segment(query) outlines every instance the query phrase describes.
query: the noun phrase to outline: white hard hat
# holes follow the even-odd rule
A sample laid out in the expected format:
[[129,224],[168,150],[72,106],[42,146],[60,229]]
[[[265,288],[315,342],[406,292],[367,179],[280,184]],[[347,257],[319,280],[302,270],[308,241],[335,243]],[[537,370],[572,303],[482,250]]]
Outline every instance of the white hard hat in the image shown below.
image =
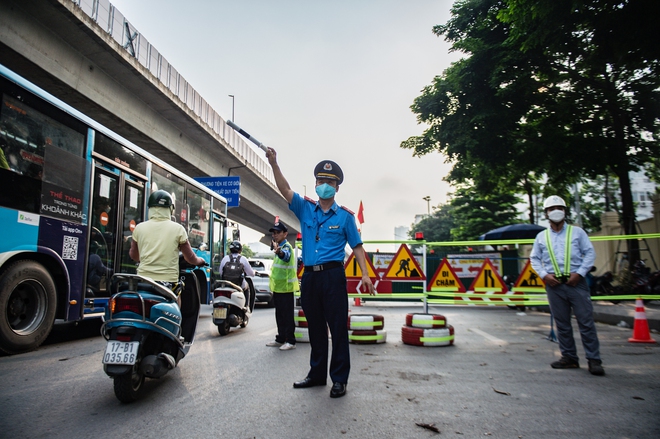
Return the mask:
[[564,200],[560,197],[556,195],[551,195],[553,196],[549,196],[544,202],[544,206],[543,204],[544,209],[555,206],[561,206],[565,208],[566,206]]

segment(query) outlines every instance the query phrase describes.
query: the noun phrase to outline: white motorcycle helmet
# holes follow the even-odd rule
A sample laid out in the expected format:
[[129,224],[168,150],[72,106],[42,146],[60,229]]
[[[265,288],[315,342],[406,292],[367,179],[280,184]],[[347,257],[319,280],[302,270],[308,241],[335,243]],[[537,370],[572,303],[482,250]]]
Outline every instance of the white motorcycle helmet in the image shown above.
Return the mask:
[[545,199],[544,204],[543,206],[544,210],[554,206],[562,206],[562,207],[566,208],[566,204],[564,200],[560,197],[556,195],[552,195]]

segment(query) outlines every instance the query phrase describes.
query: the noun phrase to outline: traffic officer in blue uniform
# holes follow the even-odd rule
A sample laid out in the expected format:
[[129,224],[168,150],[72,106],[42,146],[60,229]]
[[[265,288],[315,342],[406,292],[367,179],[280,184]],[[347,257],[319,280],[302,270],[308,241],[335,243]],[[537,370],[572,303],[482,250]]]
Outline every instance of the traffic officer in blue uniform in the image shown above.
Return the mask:
[[328,372],[328,327],[332,337],[332,352],[330,360],[330,378],[334,382],[329,396],[335,398],[344,396],[350,370],[350,357],[347,325],[348,315],[348,301],[344,261],[346,243],[350,245],[362,272],[362,284],[369,294],[376,294],[368,274],[365,251],[352,212],[336,204],[335,196],[343,179],[343,172],[335,162],[328,160],[321,161],[314,170],[318,201],[303,197],[293,191],[279,168],[276,151],[268,147],[267,157],[272,168],[277,186],[300,222],[302,234],[302,254],[304,269],[301,285],[301,304],[307,320],[311,348],[309,372],[304,379],[293,384],[294,388],[304,388],[326,385]]

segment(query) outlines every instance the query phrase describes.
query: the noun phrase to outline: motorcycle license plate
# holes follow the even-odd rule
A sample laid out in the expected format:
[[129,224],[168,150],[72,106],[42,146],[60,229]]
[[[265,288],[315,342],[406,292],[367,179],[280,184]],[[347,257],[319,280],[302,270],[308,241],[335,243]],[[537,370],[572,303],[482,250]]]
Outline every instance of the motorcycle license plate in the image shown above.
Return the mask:
[[124,342],[112,340],[108,340],[103,360],[103,364],[130,365],[135,364],[139,347],[139,342],[136,341],[132,342]]
[[227,313],[227,309],[223,307],[218,307],[220,308],[214,308],[213,311],[213,318],[216,319],[226,319]]

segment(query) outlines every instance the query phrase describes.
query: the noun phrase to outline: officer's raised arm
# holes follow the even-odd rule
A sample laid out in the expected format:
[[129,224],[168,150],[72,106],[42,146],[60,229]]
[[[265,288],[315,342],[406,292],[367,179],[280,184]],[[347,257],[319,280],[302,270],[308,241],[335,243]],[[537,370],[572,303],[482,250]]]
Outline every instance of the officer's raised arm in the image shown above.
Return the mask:
[[293,198],[294,192],[290,187],[288,182],[282,173],[280,168],[277,162],[277,155],[276,151],[272,148],[268,147],[268,152],[265,154],[273,170],[274,175],[276,184],[281,193],[290,205]]

